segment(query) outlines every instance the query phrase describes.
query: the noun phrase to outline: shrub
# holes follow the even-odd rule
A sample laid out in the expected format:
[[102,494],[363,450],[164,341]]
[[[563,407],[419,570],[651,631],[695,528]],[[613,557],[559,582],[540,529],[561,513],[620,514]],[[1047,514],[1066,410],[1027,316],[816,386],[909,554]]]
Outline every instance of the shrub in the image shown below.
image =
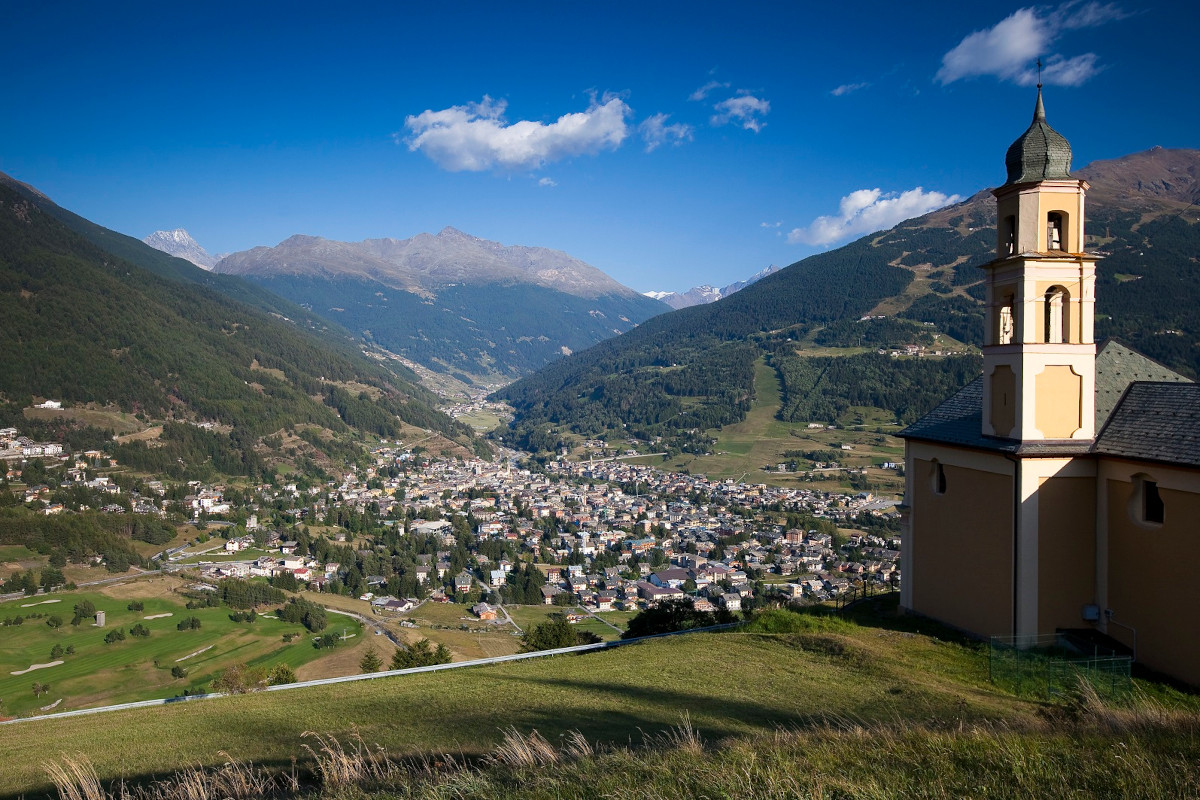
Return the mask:
[[627,629],[620,638],[627,639],[676,631],[700,628],[737,621],[734,615],[724,610],[713,612],[696,611],[689,599],[673,599],[664,601],[655,607],[646,609],[631,619]]
[[177,625],[177,630],[183,631],[184,630],[190,630],[199,629],[201,626],[201,621],[196,617],[192,616],[181,620]]
[[94,618],[97,610],[93,603],[87,599],[75,604],[73,611],[74,615],[70,624],[77,626],[85,619]]
[[289,665],[285,663],[279,662],[272,667],[268,675],[267,680],[269,685],[280,685],[294,683],[298,680],[293,668]]
[[117,629],[113,629],[106,634],[104,638],[105,643],[110,644],[125,640],[126,636],[123,630]]
[[188,674],[188,670],[180,665],[176,665],[171,668],[171,673],[172,677],[177,679],[186,678]]
[[150,630],[141,623],[138,623],[129,629],[130,635],[137,637],[148,637],[150,634]]
[[236,664],[228,667],[213,681],[212,686],[214,691],[230,694],[241,694],[264,688],[267,684],[267,677],[264,667],[251,667],[245,664]]
[[144,610],[144,602],[135,600],[130,602],[127,606],[127,610],[131,611],[140,612]]
[[438,644],[436,651],[428,639],[422,639],[404,649],[397,649],[392,656],[390,668],[394,670],[405,669],[451,662],[451,653],[444,644]]

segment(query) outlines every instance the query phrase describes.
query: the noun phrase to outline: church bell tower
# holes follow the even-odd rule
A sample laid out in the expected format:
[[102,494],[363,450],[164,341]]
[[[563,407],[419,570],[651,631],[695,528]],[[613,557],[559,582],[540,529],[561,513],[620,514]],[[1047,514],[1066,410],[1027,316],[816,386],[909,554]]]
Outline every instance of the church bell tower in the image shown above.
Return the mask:
[[1007,181],[992,192],[997,199],[998,229],[996,258],[986,265],[987,313],[983,350],[984,368],[982,433],[987,436],[1024,442],[1094,439],[1095,433],[1095,380],[1094,301],[1096,256],[1084,254],[1084,207],[1088,183],[1070,176],[1072,152],[1066,139],[1047,125],[1040,83],[1032,125],[1009,147],[1006,157]]

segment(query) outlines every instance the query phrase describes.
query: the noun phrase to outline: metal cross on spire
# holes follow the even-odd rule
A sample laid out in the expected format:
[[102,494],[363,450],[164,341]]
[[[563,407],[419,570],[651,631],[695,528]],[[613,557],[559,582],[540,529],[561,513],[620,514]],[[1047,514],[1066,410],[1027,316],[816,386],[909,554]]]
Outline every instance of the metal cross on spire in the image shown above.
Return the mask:
[[1038,79],[1037,88],[1042,89],[1042,63],[1040,57],[1037,59]]

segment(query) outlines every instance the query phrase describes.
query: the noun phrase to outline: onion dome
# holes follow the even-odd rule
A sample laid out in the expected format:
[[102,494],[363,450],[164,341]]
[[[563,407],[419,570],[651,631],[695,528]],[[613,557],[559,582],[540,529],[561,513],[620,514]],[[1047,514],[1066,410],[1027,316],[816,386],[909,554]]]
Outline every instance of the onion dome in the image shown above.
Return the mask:
[[1005,160],[1007,171],[1007,184],[1025,183],[1046,180],[1071,179],[1070,170],[1072,155],[1071,147],[1065,138],[1049,126],[1046,120],[1040,83],[1032,125],[1008,148]]

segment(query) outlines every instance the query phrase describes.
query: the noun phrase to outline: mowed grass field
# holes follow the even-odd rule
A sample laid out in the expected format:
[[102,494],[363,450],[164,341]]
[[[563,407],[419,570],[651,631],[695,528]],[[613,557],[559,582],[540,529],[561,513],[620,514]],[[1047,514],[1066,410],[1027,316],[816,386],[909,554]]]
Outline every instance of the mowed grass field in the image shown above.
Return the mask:
[[[293,757],[306,761],[304,731],[314,731],[350,740],[355,734],[396,754],[436,753],[485,754],[495,746],[510,725],[525,733],[535,729],[552,742],[576,729],[590,741],[626,744],[677,725],[685,714],[708,740],[803,728],[838,719],[872,723],[901,719],[987,721],[1010,725],[1037,718],[1041,705],[1010,696],[988,684],[986,656],[980,646],[909,631],[816,619],[810,625],[783,633],[705,633],[642,642],[601,652],[277,692],[254,694],[73,718],[40,720],[0,727],[0,751],[6,754],[5,790],[12,795],[46,788],[42,762],[58,753],[87,756],[105,780],[166,774],[180,767],[223,763],[228,758],[286,767]],[[113,746],[113,731],[119,731],[120,746]]]
[[[685,453],[667,461],[659,457],[628,459],[629,463],[639,463],[667,470],[686,470],[707,475],[714,479],[731,479],[779,486],[805,487],[820,491],[845,489],[850,485],[838,473],[831,473],[814,482],[801,480],[799,475],[762,470],[787,460],[783,454],[788,451],[839,450],[839,462],[845,466],[868,468],[868,479],[874,484],[881,485],[883,493],[902,494],[904,481],[894,472],[873,467],[883,461],[903,461],[903,443],[892,435],[900,426],[884,423],[878,409],[852,408],[840,423],[850,427],[835,430],[809,429],[806,422],[788,423],[775,418],[782,404],[782,388],[778,373],[761,358],[755,366],[755,400],[744,421],[710,432],[716,439],[712,455],[699,456]],[[853,451],[840,451],[839,444],[851,444]],[[878,427],[886,431],[881,434],[874,431]]]
[[[24,624],[0,627],[0,698],[4,716],[28,715],[53,705],[53,712],[140,700],[170,697],[204,686],[231,664],[270,665],[281,661],[296,668],[335,652],[313,649],[310,634],[301,626],[262,615],[253,623],[231,622],[229,607],[186,609],[187,598],[172,591],[182,584],[172,577],[157,577],[90,591],[63,592],[0,603],[0,620],[24,616]],[[70,625],[74,604],[86,599],[107,615],[104,629],[87,620],[76,626]],[[361,635],[361,624],[349,618],[333,617],[329,629]],[[75,653],[61,656],[62,664],[23,672],[33,665],[52,663],[51,652],[55,645],[74,647]],[[200,629],[179,631],[176,625],[192,615],[201,621]],[[129,629],[140,622],[151,632],[147,638],[130,636]],[[105,635],[116,628],[125,632],[125,640],[106,644]],[[35,682],[49,685],[50,692],[36,698],[32,688]],[[172,678],[171,668],[178,665],[187,669],[187,677]],[[63,626],[54,629],[45,623],[50,616],[60,616]],[[131,600],[139,600],[145,606],[141,612],[127,610]],[[284,633],[298,634],[290,643],[283,642]]]

